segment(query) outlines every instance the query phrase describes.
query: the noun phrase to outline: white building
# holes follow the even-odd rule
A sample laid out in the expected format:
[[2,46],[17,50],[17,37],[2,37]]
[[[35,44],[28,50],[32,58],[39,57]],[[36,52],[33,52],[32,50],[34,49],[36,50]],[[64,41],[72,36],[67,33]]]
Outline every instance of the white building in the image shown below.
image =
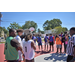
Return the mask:
[[55,34],[56,30],[54,29],[50,29],[52,30],[45,30],[44,33],[47,34]]

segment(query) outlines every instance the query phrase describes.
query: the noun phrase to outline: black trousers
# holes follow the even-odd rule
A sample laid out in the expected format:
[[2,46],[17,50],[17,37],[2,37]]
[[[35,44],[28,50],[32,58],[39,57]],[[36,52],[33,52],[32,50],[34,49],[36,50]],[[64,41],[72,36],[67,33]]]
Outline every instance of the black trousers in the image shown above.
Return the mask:
[[73,59],[73,56],[69,55],[68,54],[67,61],[67,62],[71,62],[69,61]]

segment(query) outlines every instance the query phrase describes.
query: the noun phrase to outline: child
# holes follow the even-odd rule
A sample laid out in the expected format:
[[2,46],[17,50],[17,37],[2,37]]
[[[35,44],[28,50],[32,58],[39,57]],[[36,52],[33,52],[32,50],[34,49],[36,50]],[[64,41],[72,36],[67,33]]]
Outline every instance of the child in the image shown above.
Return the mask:
[[47,46],[47,52],[48,50],[48,35],[47,33],[44,39],[45,43],[45,50],[46,48],[46,44]]
[[58,49],[60,49],[60,55],[61,53],[61,47],[62,49],[61,42],[61,37],[59,36],[56,37],[56,42],[57,52],[55,53],[58,53]]
[[42,43],[41,36],[42,35],[38,35],[37,41],[38,43],[39,49],[40,51],[40,44],[41,46],[42,52],[43,50]]

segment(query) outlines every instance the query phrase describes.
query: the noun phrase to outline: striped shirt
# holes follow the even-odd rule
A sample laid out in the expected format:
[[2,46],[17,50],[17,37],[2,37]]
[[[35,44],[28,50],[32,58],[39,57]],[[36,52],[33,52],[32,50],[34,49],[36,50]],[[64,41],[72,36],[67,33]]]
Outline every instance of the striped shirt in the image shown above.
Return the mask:
[[67,46],[67,54],[73,56],[74,56],[74,47],[72,46],[75,46],[75,33],[69,40]]

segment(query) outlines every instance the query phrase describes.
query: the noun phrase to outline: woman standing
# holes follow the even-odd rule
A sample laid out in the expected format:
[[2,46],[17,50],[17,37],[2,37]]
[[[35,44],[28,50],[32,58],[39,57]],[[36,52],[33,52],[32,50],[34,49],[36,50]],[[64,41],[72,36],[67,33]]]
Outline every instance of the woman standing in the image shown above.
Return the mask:
[[65,38],[64,49],[65,54],[66,52],[66,50],[69,39],[68,34],[65,34]]

